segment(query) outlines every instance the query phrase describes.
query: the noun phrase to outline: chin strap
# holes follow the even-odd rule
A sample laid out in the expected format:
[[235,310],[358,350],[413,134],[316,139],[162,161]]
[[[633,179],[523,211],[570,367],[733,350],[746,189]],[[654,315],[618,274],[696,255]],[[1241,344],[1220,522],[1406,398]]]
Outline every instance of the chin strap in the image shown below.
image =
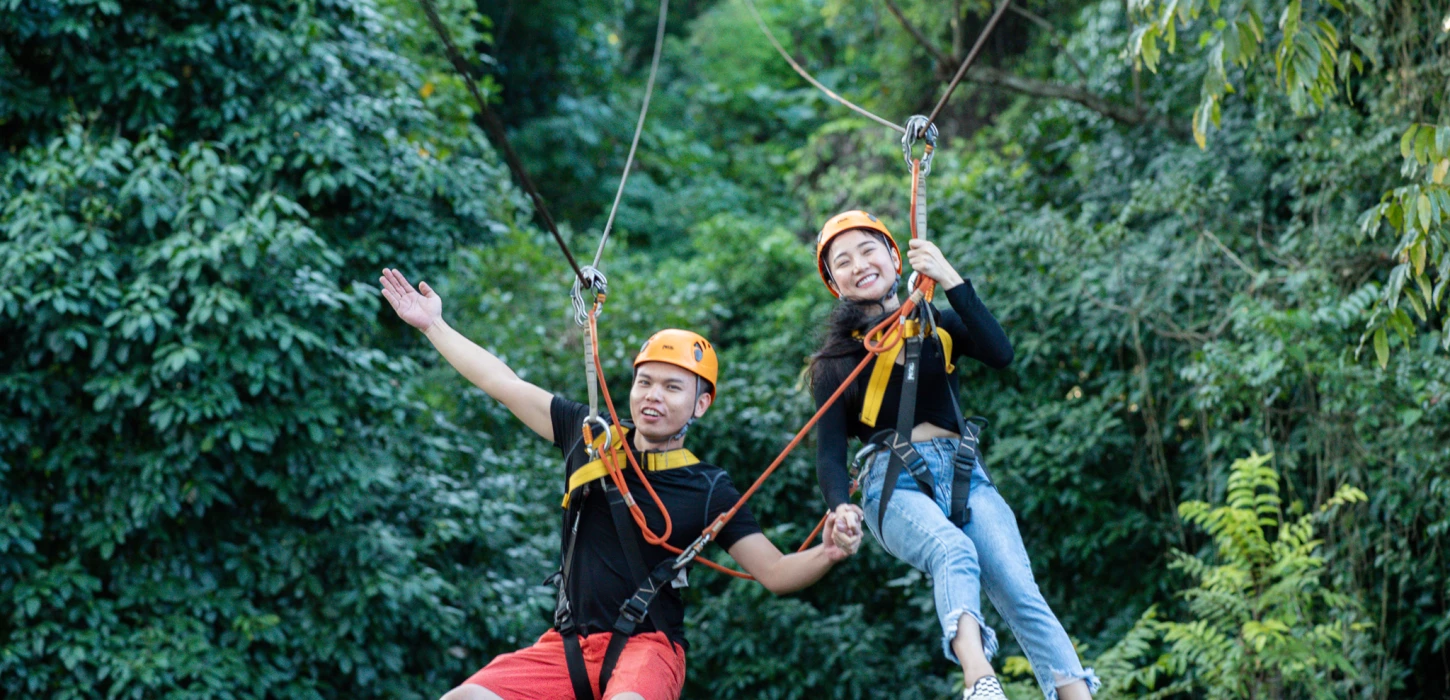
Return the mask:
[[697,419],[697,418],[693,416],[681,427],[679,431],[669,438],[666,442],[670,442],[681,439],[684,437],[691,426]]

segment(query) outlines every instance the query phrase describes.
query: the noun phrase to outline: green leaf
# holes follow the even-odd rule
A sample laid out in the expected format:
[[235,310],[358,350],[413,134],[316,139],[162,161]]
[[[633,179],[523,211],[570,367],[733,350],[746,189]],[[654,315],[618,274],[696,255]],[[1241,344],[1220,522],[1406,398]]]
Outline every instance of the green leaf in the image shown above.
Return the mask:
[[1416,206],[1421,230],[1427,232],[1429,231],[1432,219],[1432,206],[1430,200],[1425,194],[1421,193],[1416,200]]
[[1422,166],[1427,164],[1430,161],[1436,135],[1437,129],[1432,126],[1425,125],[1420,128],[1416,136],[1414,150],[1414,156],[1417,163]]
[[1418,296],[1411,294],[1405,294],[1404,297],[1418,316],[1424,321],[1428,321],[1428,315],[1425,306]]
[[1383,369],[1387,368],[1389,357],[1389,351],[1387,335],[1384,327],[1381,327],[1375,331],[1373,338],[1373,345],[1380,368]]
[[1384,295],[1384,299],[1388,304],[1390,309],[1396,309],[1403,287],[1409,276],[1409,263],[1401,263],[1392,269],[1389,276]]

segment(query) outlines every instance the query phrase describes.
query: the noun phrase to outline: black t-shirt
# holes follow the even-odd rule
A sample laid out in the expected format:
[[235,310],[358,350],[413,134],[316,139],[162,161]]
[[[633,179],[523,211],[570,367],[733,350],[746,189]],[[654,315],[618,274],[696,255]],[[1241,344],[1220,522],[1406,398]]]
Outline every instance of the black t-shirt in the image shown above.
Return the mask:
[[[851,390],[828,409],[817,424],[817,467],[819,484],[828,506],[833,508],[849,500],[849,480],[847,465],[847,445],[849,436],[864,441],[882,429],[895,429],[901,397],[903,365],[894,365],[874,427],[860,422],[860,413],[875,361],[857,377]],[[937,316],[937,324],[951,336],[953,360],[966,356],[998,369],[1008,366],[1013,356],[1012,347],[1000,325],[978,297],[968,281],[945,292],[951,308],[943,312],[927,305]],[[957,377],[946,373],[941,344],[932,339],[923,344],[919,367],[920,372],[914,418],[916,425],[927,423],[958,433],[957,414],[951,403],[957,400],[959,385]],[[817,407],[823,404],[838,387],[815,385],[813,391]],[[868,353],[864,348],[850,360],[852,366]]]
[[[583,635],[610,630],[618,616],[620,605],[637,591],[641,581],[633,575],[613,521],[606,495],[596,482],[579,503],[580,520],[567,592],[574,618]],[[739,494],[724,469],[703,463],[648,473],[649,482],[670,514],[673,529],[668,541],[679,549],[688,546],[722,513],[732,508],[739,499]],[[565,455],[564,479],[589,461],[582,444],[581,426],[589,410],[585,405],[555,395],[550,407],[555,443]],[[651,606],[654,613],[636,628],[636,634],[654,631],[656,616],[666,628],[661,632],[684,648],[683,600],[678,590],[669,585],[656,596]],[[624,468],[625,479],[652,532],[663,533],[664,519],[632,468]],[[746,505],[722,530],[713,541],[727,550],[744,537],[762,532]],[[649,571],[665,559],[677,556],[659,546],[648,545],[631,517],[631,533]],[[561,538],[567,535],[569,524],[566,510]],[[628,449],[633,449],[631,428],[624,441]]]

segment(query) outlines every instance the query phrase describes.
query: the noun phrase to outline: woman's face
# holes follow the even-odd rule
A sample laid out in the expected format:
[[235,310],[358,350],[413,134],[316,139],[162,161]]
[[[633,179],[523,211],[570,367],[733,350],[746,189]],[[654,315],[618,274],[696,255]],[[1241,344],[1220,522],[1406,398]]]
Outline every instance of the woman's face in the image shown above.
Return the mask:
[[842,298],[854,301],[875,301],[885,296],[896,280],[897,258],[893,250],[886,244],[878,233],[857,229],[842,234],[833,240],[827,253],[826,265],[836,290]]

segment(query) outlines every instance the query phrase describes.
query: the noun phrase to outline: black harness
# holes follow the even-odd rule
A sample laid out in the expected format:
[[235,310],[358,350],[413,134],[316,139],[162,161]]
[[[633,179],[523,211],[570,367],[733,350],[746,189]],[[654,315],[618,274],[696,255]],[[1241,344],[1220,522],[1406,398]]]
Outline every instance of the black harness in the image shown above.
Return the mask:
[[[912,476],[923,494],[935,498],[935,481],[924,460],[912,445],[911,434],[915,424],[915,412],[923,337],[918,334],[904,339],[904,372],[896,428],[880,430],[869,439],[868,444],[889,450],[890,458],[885,473],[878,515],[878,533],[884,524],[884,517],[899,476],[903,469]],[[960,529],[972,519],[969,501],[971,476],[977,460],[979,434],[986,421],[975,417],[970,421],[964,420],[956,396],[950,396],[949,401],[953,409],[961,438],[953,458],[953,474],[949,520]],[[936,338],[934,331],[928,337]]]
[[567,591],[583,504],[594,487],[603,488],[608,502],[613,523],[633,578],[641,582],[636,592],[621,605],[619,614],[611,629],[612,635],[605,653],[598,681],[598,697],[602,696],[607,690],[612,673],[626,645],[640,623],[648,617],[657,631],[664,631],[666,627],[651,604],[657,594],[677,576],[674,557],[667,558],[652,570],[646,569],[643,556],[636,538],[636,528],[623,495],[607,478],[585,485],[577,497],[570,500],[566,520],[569,526],[565,534],[561,567],[544,582],[557,588],[554,624],[563,641],[566,663],[576,700],[592,700],[596,694],[585,664],[579,640],[580,630],[573,616]]

